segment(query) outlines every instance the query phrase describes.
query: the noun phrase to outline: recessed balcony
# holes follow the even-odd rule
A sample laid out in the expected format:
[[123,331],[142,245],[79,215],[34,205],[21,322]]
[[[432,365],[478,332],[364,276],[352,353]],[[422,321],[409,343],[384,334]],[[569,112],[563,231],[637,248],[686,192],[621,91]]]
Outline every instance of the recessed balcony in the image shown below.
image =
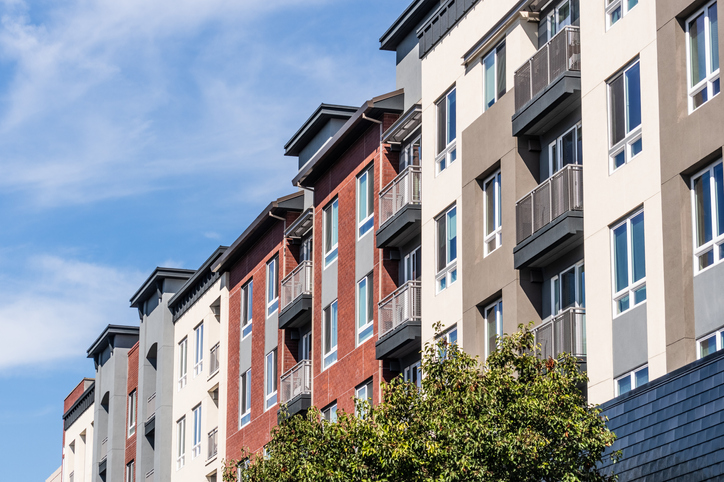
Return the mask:
[[409,241],[421,232],[421,166],[410,165],[406,168],[381,191],[379,196],[380,226],[376,234],[377,248],[392,247],[400,247]]
[[562,353],[568,353],[585,361],[586,355],[586,329],[585,308],[572,307],[565,310],[547,322],[534,329],[535,343],[541,345],[541,355],[542,359],[556,358]]
[[287,415],[291,416],[298,413],[303,414],[311,405],[311,393],[312,371],[311,359],[304,359],[282,375],[280,380],[281,392],[281,404],[286,405]]
[[409,281],[401,286],[381,301],[378,306],[379,334],[376,344],[376,358],[381,360],[399,358],[421,349],[421,283],[417,281]]
[[312,295],[312,262],[308,260],[302,262],[286,277],[281,281],[281,310],[279,316],[279,329],[297,328],[303,326],[311,320]]

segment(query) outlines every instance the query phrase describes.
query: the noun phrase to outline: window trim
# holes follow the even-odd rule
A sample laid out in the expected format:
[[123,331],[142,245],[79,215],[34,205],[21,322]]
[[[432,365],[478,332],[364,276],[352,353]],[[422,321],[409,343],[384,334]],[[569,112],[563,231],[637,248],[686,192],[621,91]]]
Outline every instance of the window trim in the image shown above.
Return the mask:
[[327,421],[327,423],[337,423],[337,402],[335,401],[323,409],[322,408],[321,415],[323,420]]
[[[713,172],[716,167],[721,165],[724,175],[724,159],[720,158],[709,165],[692,176],[690,180],[692,225],[693,265],[694,276],[707,270],[724,261],[724,233],[720,235],[716,233],[716,220],[717,216],[715,179]],[[710,172],[710,198],[712,239],[697,247],[697,225],[696,204],[695,181],[708,172]],[[710,249],[713,255],[714,261],[708,266],[703,269],[699,268],[699,257],[709,251]],[[720,214],[724,219],[724,213]]]
[[[686,19],[685,26],[685,35],[687,86],[687,92],[688,112],[690,114],[711,100],[711,99],[722,92],[720,91],[713,95],[713,85],[718,79],[721,83],[721,66],[715,71],[711,71],[711,52],[712,48],[711,39],[711,21],[709,15],[709,10],[712,5],[717,4],[717,20],[718,18],[718,7],[717,0],[712,0],[700,8]],[[705,49],[704,49],[706,76],[696,85],[692,87],[691,69],[692,63],[690,44],[691,46],[690,25],[701,13],[705,16]],[[694,96],[704,90],[707,90],[707,100],[703,101],[699,106],[694,107]]]
[[703,358],[701,346],[702,342],[706,341],[714,336],[715,340],[715,347],[713,352],[705,356],[708,356],[721,350],[724,348],[724,328],[720,328],[701,337],[696,341],[697,351],[697,360]]
[[[404,139],[400,157],[399,172],[403,172],[407,168],[411,166],[421,166],[422,151],[421,147],[422,135],[418,134],[411,139],[413,140]],[[417,164],[415,164],[414,159],[415,146],[417,146],[418,155]]]
[[251,369],[249,369],[240,375],[239,382],[239,427],[240,429],[249,424],[251,420]]
[[[556,274],[551,279],[551,316],[555,317],[567,309],[572,308],[581,308],[585,307],[585,286],[581,286],[579,281],[581,270],[585,271],[585,259],[570,266]],[[562,274],[569,272],[569,271],[574,270],[575,286],[576,291],[574,304],[572,307],[556,309],[556,281],[559,281]],[[561,287],[559,282],[557,286],[559,301],[560,302],[562,292]]]
[[[582,136],[580,134],[582,131],[582,122],[579,122],[559,136],[552,142],[548,145],[549,173],[549,178],[564,168],[562,156],[562,148],[563,138],[571,132],[574,131],[574,142],[576,147],[574,151],[576,159],[574,165],[582,165],[582,158],[578,159],[578,144]],[[555,153],[552,151],[555,147]]]
[[[374,332],[374,307],[373,298],[374,284],[373,273],[370,273],[357,282],[356,287],[355,325],[356,339],[356,346],[360,346],[365,342],[373,338]],[[368,313],[366,313],[368,319],[364,325],[360,327],[360,307],[362,306],[360,296],[360,285],[365,282],[365,296],[364,305]]]
[[128,409],[127,432],[127,437],[131,438],[130,437],[136,433],[137,417],[137,389],[134,389],[129,393],[128,398]]
[[[419,360],[409,365],[403,369],[403,380],[408,383],[413,383],[419,388],[421,388],[422,371],[421,360]],[[413,380],[413,375],[416,371],[416,380]]]
[[[402,269],[403,269],[402,277],[404,282],[413,281],[417,280],[421,278],[422,265],[421,254],[421,245],[419,245],[413,249],[403,257]],[[407,267],[410,267],[409,274]],[[418,270],[418,265],[420,269]]]
[[[134,482],[135,480],[135,460],[132,460],[126,464],[125,479],[126,482]],[[70,481],[72,482],[73,480],[73,473],[71,473]]]
[[617,397],[621,395],[619,385],[619,381],[620,381],[630,376],[631,388],[629,391],[624,392],[624,394],[634,390],[640,386],[636,384],[636,374],[644,370],[647,370],[647,384],[650,379],[650,375],[648,372],[649,365],[647,364],[640,366],[621,376],[616,378],[614,381],[614,388],[615,396]]
[[[365,412],[361,410],[356,401],[363,401],[362,394],[371,406],[373,403],[373,379],[371,378],[359,385],[355,389],[355,416],[361,418],[365,418],[366,414]],[[365,393],[361,394],[362,390]]]
[[[192,409],[193,416],[194,420],[194,430],[192,436],[192,459],[194,459],[201,454],[202,428],[201,429],[202,419],[202,404],[200,403]],[[198,440],[196,439],[198,434]]]
[[[496,171],[483,181],[483,219],[484,249],[484,257],[486,257],[498,249],[502,246],[502,182],[501,169],[497,169]],[[491,233],[486,233],[488,224],[488,207],[487,184],[493,179],[492,186],[494,190],[494,203],[498,205],[494,207],[494,229]],[[488,242],[495,240],[495,247],[491,250],[489,250]]]
[[[242,340],[251,335],[253,324],[253,278],[243,285],[240,291],[241,295],[241,338]],[[245,313],[247,320],[244,319]]]
[[[338,328],[338,300],[335,300],[323,309],[322,318],[323,323],[322,328],[322,371],[326,370],[337,362],[338,344],[339,333]],[[336,314],[335,321],[337,325],[336,332],[336,337],[334,341],[334,345],[330,347],[329,352],[326,352],[325,342],[327,317],[330,317],[330,328],[331,324],[332,309],[333,305]]]
[[[339,212],[339,199],[336,198],[328,204],[323,210],[322,214],[323,220],[323,237],[324,259],[324,267],[325,269],[338,259],[338,246]],[[327,243],[326,236],[327,229],[332,229],[327,227],[327,210],[330,210],[337,215],[337,238],[333,241],[332,246],[326,246]]]
[[184,467],[185,463],[185,446],[186,424],[186,416],[182,416],[176,423],[177,434],[176,438],[177,448],[177,465],[176,469],[179,470]]
[[204,325],[202,321],[194,328],[195,342],[194,365],[194,378],[203,372],[203,358],[204,334]]
[[[613,130],[613,111],[614,107],[611,92],[611,84],[620,77],[623,77],[624,87],[623,94],[626,99],[628,91],[628,84],[625,77],[627,72],[631,70],[634,66],[638,65],[639,69],[639,101],[642,104],[641,87],[641,71],[640,58],[638,56],[613,75],[606,82],[608,117],[609,161],[609,175],[628,164],[640,155],[643,151],[642,131],[644,110],[643,105],[639,106],[640,110],[641,119],[639,124],[632,128],[628,125],[628,111],[624,100],[624,114],[625,130],[624,137],[616,143],[612,145],[614,135]],[[616,167],[616,157],[623,153],[624,157],[624,161],[620,166]],[[641,146],[639,151],[634,154],[634,145],[641,140]]]
[[[446,246],[445,247],[446,255],[445,253],[446,266],[436,272],[436,294],[440,293],[456,282],[458,277],[457,268],[457,234],[458,230],[457,227],[458,219],[457,215],[456,204],[453,204],[441,214],[435,218],[436,238],[436,265],[440,264],[438,258],[440,251],[438,232],[440,223],[444,218],[445,222],[445,230],[446,234],[445,239]],[[455,209],[455,218],[456,228],[455,245],[456,243],[455,257],[453,260],[447,261],[450,256],[450,248],[447,237],[448,227],[448,215]]]
[[[270,259],[266,264],[266,305],[267,319],[279,310],[279,257],[278,254]],[[273,273],[274,280],[272,285],[270,282],[271,278],[270,273]],[[270,292],[270,288],[273,292],[273,298],[269,300]],[[273,272],[271,268],[273,264]]]
[[[362,238],[368,233],[373,231],[374,225],[374,163],[372,163],[362,171],[356,178],[356,204],[357,236],[358,240]],[[364,211],[369,211],[364,219],[359,220],[361,204],[361,199],[360,195],[362,178],[366,178],[367,187],[367,205]]]
[[178,391],[179,391],[185,387],[187,383],[188,361],[188,336],[186,336],[178,343],[179,347],[179,368]]
[[485,331],[485,358],[489,357],[492,353],[489,349],[489,338],[490,334],[488,330],[489,323],[488,316],[490,310],[492,310],[495,317],[496,331],[496,335],[498,339],[496,342],[496,350],[500,343],[500,339],[499,338],[503,336],[503,302],[501,297],[484,308],[483,312]]
[[[278,384],[277,376],[278,368],[277,348],[275,348],[265,355],[265,411],[273,407],[277,404]],[[270,356],[274,367],[270,369]],[[272,385],[270,388],[270,381]],[[269,391],[271,387],[273,390]]]
[[[648,296],[640,302],[636,303],[635,292],[642,288],[646,288],[647,275],[646,274],[639,280],[632,282],[633,272],[633,244],[632,237],[631,220],[639,215],[644,213],[644,208],[640,207],[624,217],[624,218],[610,227],[612,282],[613,317],[614,319],[623,314],[628,312],[637,306],[644,303],[648,300]],[[617,292],[616,289],[615,239],[614,234],[615,230],[626,223],[627,228],[626,232],[627,238],[627,286]],[[618,312],[618,307],[616,303],[628,295],[630,300],[629,307],[625,310]],[[644,216],[644,254],[645,252],[645,218]],[[644,256],[644,267],[646,263],[645,254]]]
[[[606,6],[605,4],[606,20],[606,32],[627,15],[629,11],[637,6],[639,2],[638,0],[636,2],[633,6],[629,7],[627,0],[610,0]],[[617,8],[619,5],[621,9],[621,14],[618,20],[611,22],[612,14]]]
[[445,132],[446,146],[437,145],[436,150],[438,152],[435,157],[435,176],[437,176],[450,166],[457,158],[456,146],[457,134],[456,131],[451,141],[446,141],[450,136],[449,125],[450,97],[451,93],[455,95],[455,129],[457,130],[457,105],[456,86],[454,85],[444,93],[435,103],[436,122],[435,127],[436,131],[435,135],[436,139],[436,144],[439,144],[438,132],[440,123],[440,104],[445,102]]
[[[504,72],[503,87],[505,89],[502,95],[498,88],[499,80],[498,75],[499,65],[498,67],[499,58],[498,53],[502,50],[504,55],[507,57],[506,41],[505,37],[480,60],[483,67],[483,94],[482,98],[483,104],[483,113],[494,106],[507,91],[507,72]],[[488,105],[486,101],[486,94],[487,82],[485,74],[486,73],[485,66],[487,60],[492,57],[493,59],[493,66],[494,78],[493,82],[494,86],[494,97],[492,105]],[[507,65],[507,58],[504,58],[505,62]],[[571,0],[563,0],[564,2]],[[505,64],[504,67],[508,67]]]

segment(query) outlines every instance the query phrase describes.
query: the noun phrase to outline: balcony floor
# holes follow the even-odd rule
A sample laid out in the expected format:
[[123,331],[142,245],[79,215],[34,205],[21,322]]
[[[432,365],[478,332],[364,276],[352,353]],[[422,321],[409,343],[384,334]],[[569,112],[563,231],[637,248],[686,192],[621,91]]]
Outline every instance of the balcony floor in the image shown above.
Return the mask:
[[299,328],[299,327],[303,326],[311,320],[312,296],[311,294],[303,294],[282,310],[279,315],[279,329]]
[[381,226],[376,233],[377,248],[392,247],[399,247],[405,244],[421,233],[421,204],[407,204]]
[[[311,394],[307,393],[303,393],[296,396],[289,401],[287,405],[287,413],[289,417],[298,414],[304,414],[311,406]],[[282,419],[282,414],[280,409],[278,412],[278,419]]]
[[421,325],[419,321],[408,321],[400,325],[385,335],[376,342],[376,358],[379,360],[400,358],[408,354],[421,350]]
[[579,71],[566,71],[555,79],[542,91],[535,96],[512,116],[512,124],[513,136],[539,136],[546,132],[559,121],[581,107],[581,80]]
[[536,268],[546,266],[583,242],[583,211],[568,211],[554,220],[524,240],[514,248],[514,268]]

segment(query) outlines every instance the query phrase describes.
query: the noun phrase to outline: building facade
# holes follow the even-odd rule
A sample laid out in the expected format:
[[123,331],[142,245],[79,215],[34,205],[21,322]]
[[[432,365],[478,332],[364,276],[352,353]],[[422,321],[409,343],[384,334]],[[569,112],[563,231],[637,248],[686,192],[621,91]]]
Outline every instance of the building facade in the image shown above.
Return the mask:
[[[63,460],[61,471],[57,475],[57,482],[91,482],[93,473],[92,466],[94,423],[94,406],[95,383],[93,379],[84,378],[71,392],[64,401],[63,430]],[[55,481],[51,476],[51,480]]]

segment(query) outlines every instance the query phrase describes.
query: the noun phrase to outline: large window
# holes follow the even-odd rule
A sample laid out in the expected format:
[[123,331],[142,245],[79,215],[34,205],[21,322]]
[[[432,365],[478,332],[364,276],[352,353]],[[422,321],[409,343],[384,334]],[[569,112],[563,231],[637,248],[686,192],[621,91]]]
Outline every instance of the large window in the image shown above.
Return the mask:
[[324,209],[324,240],[325,266],[327,266],[337,259],[338,251],[338,199],[335,199],[331,204]]
[[641,209],[611,229],[612,237],[614,298],[614,314],[620,314],[646,300],[646,283],[644,213]]
[[249,369],[241,375],[240,380],[239,410],[239,427],[242,427],[250,422],[251,406],[251,370]]
[[551,281],[551,311],[554,316],[571,307],[585,307],[585,267],[582,261],[567,269],[558,275],[554,276]]
[[201,443],[202,431],[201,422],[202,418],[201,403],[193,409],[193,433],[192,454],[192,458],[194,458],[201,454]]
[[323,364],[325,369],[337,361],[337,302],[336,300],[325,308],[323,312]]
[[203,323],[196,327],[195,332],[195,346],[194,369],[194,376],[200,374],[203,370],[203,338],[204,340],[203,331]]
[[360,386],[356,387],[355,400],[355,415],[361,418],[365,417],[367,412],[366,408],[358,402],[367,402],[371,407],[373,399],[372,386],[372,381],[371,379],[366,382]]
[[453,206],[437,218],[436,222],[437,228],[437,274],[436,278],[437,292],[444,290],[457,279],[456,258],[457,260],[457,236],[456,207]]
[[357,307],[356,311],[357,323],[357,343],[360,344],[372,337],[373,331],[373,312],[374,308],[373,301],[373,276],[370,274],[358,282],[357,287]]
[[617,22],[635,6],[638,4],[638,0],[606,0],[606,6],[607,28],[609,28]]
[[337,406],[336,402],[322,410],[322,419],[330,423],[337,423]]
[[418,247],[408,254],[404,256],[403,263],[403,282],[419,280],[421,275],[421,247]]
[[721,261],[724,257],[724,177],[722,161],[720,160],[692,178],[692,199],[693,213],[694,269],[697,273]]
[[496,103],[506,92],[506,64],[505,41],[503,41],[483,59],[484,73],[484,110],[486,110]]
[[441,172],[451,163],[456,160],[456,92],[454,88],[440,99],[436,104],[437,120],[437,141],[436,172]]
[[405,382],[413,384],[419,388],[421,388],[421,381],[422,375],[421,362],[417,361],[403,370],[403,376]]
[[300,360],[311,360],[312,346],[312,335],[311,331],[305,334],[301,337],[300,344]]
[[128,397],[128,436],[134,435],[136,431],[136,427],[137,395],[137,391],[133,390]]
[[687,39],[688,81],[689,107],[690,112],[697,108],[719,93],[720,89],[719,48],[717,1],[709,3],[690,17],[686,24]]
[[277,350],[275,349],[266,355],[265,373],[266,385],[265,393],[266,405],[266,409],[269,409],[277,403]]
[[549,145],[549,173],[552,175],[567,165],[572,164],[582,165],[582,125],[579,124],[569,130]]
[[[134,482],[135,480],[135,461],[130,461],[126,466],[126,473],[125,482]],[[73,482],[73,475],[71,472],[70,481],[71,482]]]
[[185,435],[186,421],[184,416],[177,423],[177,470],[181,468],[185,465]]
[[403,146],[401,153],[399,169],[401,172],[409,166],[419,166],[421,157],[421,136],[418,136]]
[[503,323],[502,300],[499,300],[485,308],[484,313],[486,332],[486,357],[491,355],[497,348],[500,339],[503,335]]
[[608,83],[609,101],[609,113],[610,147],[609,154],[611,171],[617,169],[633,159],[642,151],[643,147],[641,131],[641,100],[640,77],[640,65],[638,59],[613,77]]
[[267,263],[266,270],[267,296],[266,294],[267,308],[267,316],[271,315],[278,310],[279,300],[278,288],[279,288],[279,265],[278,257],[275,257]]
[[252,332],[253,310],[253,279],[241,288],[241,333],[242,339],[248,337]]
[[644,366],[626,374],[626,375],[616,379],[615,383],[616,391],[616,396],[621,395],[648,382],[648,367]]
[[374,172],[372,166],[357,177],[357,211],[358,237],[361,237],[372,229],[374,225],[374,196],[373,192],[374,182]]
[[[444,340],[446,346],[449,345],[457,344],[458,334],[456,325],[449,329],[439,337],[440,340]],[[441,358],[447,358],[447,348],[442,348],[438,356]]]
[[501,205],[501,173],[498,171],[483,182],[484,201],[484,216],[485,236],[484,241],[485,245],[484,252],[486,256],[502,245],[502,231],[501,220],[502,216]]
[[186,385],[187,379],[187,359],[188,343],[188,339],[186,336],[179,344],[179,356],[178,360],[179,364],[179,370],[178,389],[180,390]]
[[698,351],[698,358],[702,358],[724,348],[724,330],[720,330],[720,331],[707,335],[697,341]]

